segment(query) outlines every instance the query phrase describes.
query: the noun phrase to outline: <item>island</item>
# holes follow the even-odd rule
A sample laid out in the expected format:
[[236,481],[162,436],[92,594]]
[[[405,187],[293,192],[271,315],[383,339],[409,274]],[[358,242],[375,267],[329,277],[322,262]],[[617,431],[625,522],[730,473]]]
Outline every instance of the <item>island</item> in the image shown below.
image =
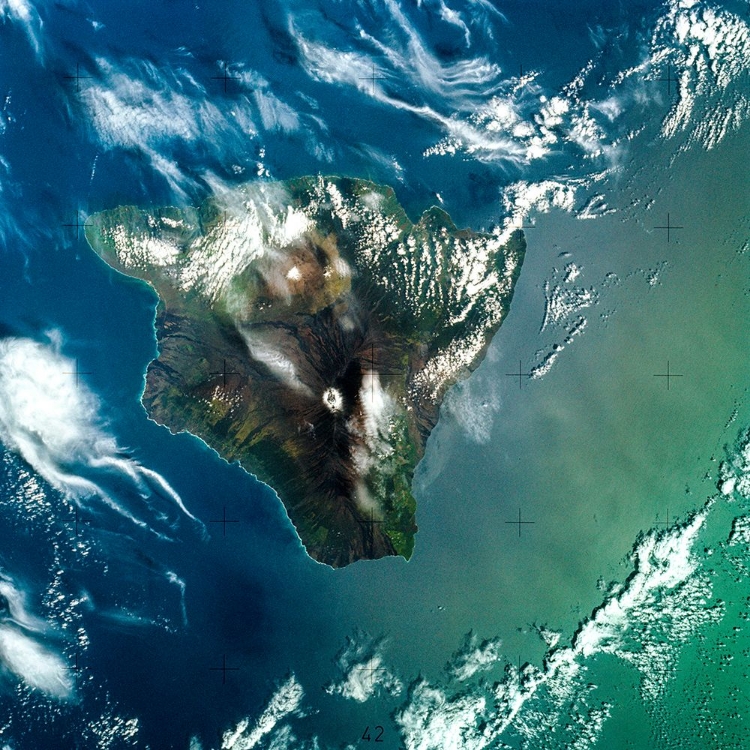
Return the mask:
[[508,311],[525,252],[525,239],[520,229],[504,235],[458,229],[445,211],[433,206],[412,224],[390,187],[347,177],[310,176],[281,182],[252,182],[215,194],[198,207],[118,207],[90,216],[84,229],[91,248],[113,269],[151,285],[157,294],[156,325],[158,356],[148,367],[142,401],[150,417],[174,433],[186,431],[198,437],[229,462],[236,462],[275,490],[310,557],[336,568],[363,559],[412,555],[417,528],[412,479],[447,390],[477,367]]

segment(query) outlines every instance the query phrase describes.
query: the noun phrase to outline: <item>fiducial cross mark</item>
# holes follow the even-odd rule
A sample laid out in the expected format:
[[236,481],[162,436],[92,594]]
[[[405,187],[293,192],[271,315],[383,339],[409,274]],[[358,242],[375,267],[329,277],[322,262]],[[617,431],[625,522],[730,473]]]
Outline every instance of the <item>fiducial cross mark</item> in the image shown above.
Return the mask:
[[666,77],[661,77],[654,80],[667,83],[667,91],[669,97],[672,93],[672,83],[676,84],[679,83],[679,79],[678,79],[672,75],[672,69],[671,64],[667,63],[667,73]]
[[671,515],[669,512],[669,508],[667,505],[666,510],[666,520],[660,520],[660,516],[657,512],[655,524],[667,526],[674,523],[674,519],[676,519],[678,515]]
[[519,680],[520,682],[521,676],[522,665],[521,662],[521,658],[520,653],[517,657],[517,667]]
[[227,519],[226,506],[223,506],[223,514],[221,519],[213,520],[209,520],[208,523],[217,524],[221,524],[223,531],[223,536],[226,537],[226,530],[227,524],[235,524],[240,522],[236,519]]
[[77,215],[74,222],[65,223],[61,226],[68,228],[76,228],[76,239],[80,239],[80,229],[92,226],[85,221],[81,223]]
[[375,527],[384,523],[384,521],[375,519],[373,510],[371,510],[368,519],[359,523],[369,529],[369,538],[370,555],[374,555],[374,543]]
[[74,510],[74,520],[70,521],[64,522],[64,525],[73,525],[75,535],[78,536],[79,534],[79,526],[84,525],[91,526],[91,520],[81,520],[79,516],[79,511],[77,507]]
[[527,376],[527,378],[531,377],[531,373],[526,373],[522,371],[522,364],[520,359],[519,364],[518,372],[512,373],[506,373],[506,377],[517,377],[519,382],[519,391],[522,387],[522,378]]
[[518,513],[518,519],[511,521],[505,521],[506,525],[507,524],[517,525],[518,529],[518,536],[521,537],[521,529],[522,525],[530,525],[535,523],[534,521],[522,520],[521,508],[519,506]]
[[229,74],[229,68],[225,61],[221,61],[220,66],[222,70],[222,75],[218,76],[212,76],[210,80],[216,80],[223,81],[223,85],[224,93],[227,93],[229,81],[238,81],[242,79],[237,76],[233,76]]
[[517,96],[519,91],[527,86],[528,81],[524,79],[525,73],[524,68],[522,63],[519,63],[519,69],[518,82],[513,93],[513,96]]
[[65,671],[72,672],[77,683],[78,678],[83,670],[89,668],[79,664],[79,655],[77,650],[74,656],[74,661],[72,666],[64,667]]
[[667,362],[666,373],[654,374],[654,377],[666,378],[667,390],[670,390],[670,380],[673,378],[680,378],[684,376],[684,375],[671,372],[670,367],[670,362],[668,359]]
[[680,230],[684,228],[683,226],[671,224],[670,213],[667,213],[667,220],[666,225],[657,226],[653,227],[658,230],[666,230],[666,235],[668,244],[670,242],[671,234],[674,230]]
[[361,671],[369,676],[370,687],[373,687],[376,674],[380,672],[387,672],[387,668],[380,666],[373,666],[371,665],[366,667],[362,667],[360,671]]
[[228,371],[227,368],[226,358],[223,361],[223,366],[221,371],[218,371],[209,373],[211,377],[217,376],[221,376],[222,378],[223,387],[226,388],[227,384],[227,377],[233,375],[240,376],[241,373],[234,371]]
[[386,76],[377,76],[375,73],[375,66],[373,63],[372,68],[372,72],[370,76],[360,77],[360,80],[369,81],[371,85],[371,95],[374,96],[375,94],[375,82],[379,80],[386,80]]
[[80,93],[80,84],[81,80],[89,79],[93,76],[83,75],[80,74],[80,65],[78,62],[76,65],[76,75],[67,75],[63,76],[64,79],[69,80],[75,80],[76,93]]
[[222,666],[218,667],[209,667],[209,671],[217,671],[222,672],[222,685],[226,685],[226,678],[227,672],[240,671],[238,667],[228,667],[226,663],[226,656],[224,653],[222,660]]
[[[534,76],[534,70],[525,70],[523,64],[524,63],[519,63],[519,73],[518,80],[521,85],[526,85],[527,81],[523,80],[527,76]],[[533,80],[530,77],[529,80]]]
[[89,375],[94,374],[90,371],[81,371],[79,367],[79,361],[77,357],[75,360],[75,369],[72,371],[66,371],[62,373],[66,375],[71,375],[75,376],[75,383],[77,389],[80,384],[80,376],[85,375]]

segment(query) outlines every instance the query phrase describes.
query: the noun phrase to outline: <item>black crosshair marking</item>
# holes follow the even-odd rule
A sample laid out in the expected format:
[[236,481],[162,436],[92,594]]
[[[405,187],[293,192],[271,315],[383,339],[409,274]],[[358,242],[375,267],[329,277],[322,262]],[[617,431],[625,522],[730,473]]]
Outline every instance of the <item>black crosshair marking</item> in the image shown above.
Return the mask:
[[209,671],[218,671],[222,672],[222,685],[226,685],[226,676],[227,672],[236,671],[241,671],[236,667],[228,667],[226,664],[226,656],[224,653],[221,667],[209,667]]
[[87,669],[87,667],[79,665],[79,656],[77,650],[74,656],[74,661],[72,666],[64,667],[65,671],[73,672],[76,681],[84,669]]
[[226,359],[223,359],[223,365],[222,370],[217,372],[211,372],[210,375],[213,376],[222,376],[223,387],[226,388],[227,382],[227,376],[236,375],[240,377],[241,373],[233,371],[228,371],[227,366]]
[[682,377],[685,375],[674,373],[670,371],[670,362],[671,361],[667,360],[667,368],[666,373],[652,375],[655,377],[661,377],[666,379],[667,386],[667,390],[670,390],[670,380],[673,378]]
[[519,360],[519,371],[516,373],[506,373],[506,376],[511,377],[518,377],[519,383],[519,389],[523,388],[522,387],[522,377],[531,377],[531,373],[526,373],[522,372],[521,360]]
[[669,520],[678,518],[676,515],[670,515],[669,511],[669,507],[667,505],[666,510],[666,520],[662,521],[658,513],[657,512],[655,524],[669,526],[673,521]]
[[518,515],[518,520],[510,521],[505,521],[506,524],[512,524],[518,526],[518,536],[521,537],[521,525],[533,524],[536,522],[530,521],[526,521],[522,520],[521,513],[521,509],[519,506]]
[[658,226],[653,227],[659,230],[666,230],[667,236],[667,242],[670,243],[670,238],[671,232],[675,230],[679,230],[684,228],[683,226],[675,225],[671,224],[670,213],[667,213],[667,221],[666,225]]
[[81,371],[79,368],[79,361],[76,357],[75,362],[75,368],[73,372],[67,371],[62,374],[69,375],[74,375],[76,388],[78,388],[80,383],[80,376],[85,375],[89,375],[94,374],[90,371]]
[[362,666],[361,671],[369,675],[370,683],[371,688],[374,684],[375,674],[379,672],[387,672],[387,668],[380,666],[368,666],[366,667]]
[[237,76],[233,76],[229,74],[229,69],[226,62],[222,61],[220,66],[223,71],[223,75],[217,76],[212,76],[210,80],[219,80],[223,81],[223,86],[225,94],[227,91],[228,82],[231,80],[242,80]]
[[80,65],[78,62],[76,65],[76,74],[63,76],[64,79],[69,80],[74,80],[76,83],[76,91],[80,93],[80,81],[86,79],[92,78],[92,76],[84,75],[80,75]]
[[375,82],[378,80],[386,80],[386,76],[375,76],[375,66],[373,62],[372,67],[372,73],[370,76],[360,77],[360,80],[370,81],[371,87],[371,95],[375,96]]
[[76,238],[80,240],[80,229],[92,226],[84,221],[82,224],[77,216],[74,222],[66,223],[62,225],[63,227],[76,229]]
[[671,64],[667,64],[667,76],[656,79],[657,81],[666,82],[667,86],[668,96],[671,96],[672,92],[672,83],[676,84],[679,83],[679,79],[678,79],[672,75],[672,71]]
[[79,534],[79,525],[91,525],[91,520],[81,520],[79,516],[79,512],[78,508],[75,508],[74,513],[74,520],[72,521],[65,522],[65,525],[74,525],[75,535],[78,536]]
[[223,530],[223,536],[226,537],[226,530],[227,524],[232,524],[239,523],[239,520],[233,519],[228,519],[226,513],[226,506],[223,506],[223,514],[222,519],[214,520],[210,520],[209,523],[222,524]]

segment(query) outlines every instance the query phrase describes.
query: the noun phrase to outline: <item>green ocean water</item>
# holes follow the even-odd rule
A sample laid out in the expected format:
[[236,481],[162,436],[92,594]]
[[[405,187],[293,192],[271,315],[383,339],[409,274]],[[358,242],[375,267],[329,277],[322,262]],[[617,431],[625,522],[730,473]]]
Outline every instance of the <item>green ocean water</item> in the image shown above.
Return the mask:
[[[389,640],[388,653],[401,670],[439,678],[442,665],[470,628],[483,637],[500,635],[508,662],[528,661],[539,666],[546,647],[533,626],[546,625],[568,642],[579,622],[603,601],[607,584],[625,579],[632,569],[627,557],[639,535],[657,526],[682,522],[714,492],[724,444],[733,443],[740,428],[750,424],[746,385],[750,383],[749,333],[750,193],[746,163],[736,155],[747,152],[747,137],[732,136],[714,151],[682,154],[669,167],[670,143],[655,147],[649,168],[633,174],[627,164],[607,198],[618,213],[585,222],[563,213],[543,214],[529,234],[529,251],[510,314],[480,369],[458,391],[432,436],[416,482],[420,531],[413,561],[382,561],[341,571],[342,598],[360,596],[359,627],[384,630]],[[598,655],[588,667],[602,694],[615,705],[599,747],[733,747],[700,743],[701,715],[715,702],[740,731],[743,721],[729,718],[733,705],[728,699],[747,667],[731,673],[718,662],[709,642],[732,639],[733,665],[748,657],[731,605],[724,620],[683,650],[676,674],[668,679],[660,706],[643,703],[638,672],[612,657]],[[573,339],[544,378],[519,382],[505,374],[535,366],[561,337],[556,331],[539,331],[544,314],[544,283],[572,261],[581,269],[575,285],[595,288],[599,302],[580,311],[589,323],[583,335]],[[705,532],[716,545],[729,533],[731,514],[719,500]],[[718,570],[715,583],[728,603],[743,599],[742,586]],[[469,437],[465,427],[480,420],[491,425],[481,443]],[[654,226],[663,224],[668,211],[672,223],[685,227],[666,236]],[[674,377],[668,391],[664,377],[668,359]],[[529,525],[514,527],[519,508]],[[475,418],[460,414],[461,409],[474,410]]]

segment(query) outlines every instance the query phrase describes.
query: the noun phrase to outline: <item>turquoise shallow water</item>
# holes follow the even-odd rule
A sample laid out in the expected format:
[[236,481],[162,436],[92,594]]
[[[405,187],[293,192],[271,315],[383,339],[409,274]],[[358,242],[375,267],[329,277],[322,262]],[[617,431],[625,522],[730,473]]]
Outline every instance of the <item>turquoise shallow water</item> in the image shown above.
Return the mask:
[[[518,650],[539,656],[541,645],[528,626],[541,622],[570,634],[578,621],[602,600],[596,580],[621,577],[627,568],[620,564],[639,533],[670,516],[680,517],[700,505],[714,487],[713,470],[723,442],[732,441],[747,412],[745,396],[750,369],[746,352],[748,344],[748,256],[740,252],[748,228],[736,219],[747,212],[746,190],[734,192],[735,204],[727,207],[718,194],[697,181],[709,157],[686,158],[678,182],[666,176],[660,200],[704,222],[669,245],[649,227],[658,219],[656,207],[646,214],[582,222],[565,215],[543,216],[530,240],[529,253],[510,316],[496,338],[487,359],[454,402],[454,409],[470,408],[493,423],[485,442],[472,441],[453,413],[448,413],[435,431],[417,482],[420,531],[414,559],[407,566],[397,563],[342,572],[343,585],[389,587],[399,603],[388,617],[391,632],[408,632],[416,619],[437,649],[456,642],[471,626],[484,635],[501,634],[511,660]],[[516,371],[519,355],[525,369],[536,365],[547,336],[538,332],[543,312],[542,282],[571,260],[583,267],[579,284],[599,289],[599,303],[581,312],[590,320],[588,330],[566,348],[552,370],[540,380],[525,381],[521,390],[505,373]],[[724,159],[721,181],[740,186],[747,180],[744,166],[733,160],[740,139],[710,157],[712,166]],[[665,372],[667,358],[681,378],[671,381],[670,390],[653,374]],[[524,518],[535,521],[518,536],[513,521],[520,506]],[[644,178],[640,174],[621,194],[623,204]],[[650,270],[662,266],[657,282],[652,287],[647,278]],[[740,410],[735,426],[724,427],[737,406]],[[705,195],[716,196],[716,205],[706,204]]]
[[[746,169],[732,157],[745,141],[738,138],[713,154],[685,157],[677,179],[666,174],[659,201],[692,218],[690,229],[668,244],[655,230],[659,209],[585,223],[561,214],[540,218],[511,313],[483,365],[463,387],[433,435],[417,480],[420,530],[414,559],[407,565],[395,560],[380,566],[363,565],[338,573],[342,597],[368,592],[356,622],[368,629],[379,627],[390,635],[388,654],[402,667],[435,677],[463,633],[472,628],[482,636],[500,635],[508,663],[520,658],[539,665],[546,648],[532,626],[545,625],[570,638],[577,625],[605,598],[602,586],[625,579],[632,567],[624,558],[644,531],[682,522],[715,491],[717,470],[726,443],[734,443],[738,428],[750,422],[746,384],[750,382],[748,270]],[[691,674],[684,682],[665,678],[665,701],[658,706],[642,701],[639,676],[611,657],[601,656],[589,668],[603,698],[618,706],[599,746],[621,748],[700,746],[697,718],[686,707],[700,701],[700,684],[718,682],[713,699],[718,707],[726,690],[738,691],[737,672],[727,678],[710,659],[701,659],[691,641],[680,658],[680,668]],[[582,266],[581,285],[597,288],[600,302],[583,311],[590,323],[585,333],[566,347],[557,363],[541,380],[524,381],[522,390],[506,373],[515,371],[519,355],[525,368],[535,366],[548,344],[538,332],[543,312],[542,285],[555,268],[572,261]],[[471,409],[492,426],[480,444],[469,438],[460,409]],[[624,205],[651,174],[637,174],[619,194]],[[730,616],[711,630],[718,642],[734,632],[737,620]],[[738,186],[731,196],[704,181],[708,162],[718,183]],[[519,507],[533,525],[525,526],[519,539],[513,520]],[[665,372],[667,358],[678,377],[667,384],[654,374]],[[727,726],[744,736],[744,719],[735,717]],[[726,513],[714,538],[728,532]],[[643,730],[633,729],[634,715],[644,717]],[[726,599],[737,601],[737,588]]]

